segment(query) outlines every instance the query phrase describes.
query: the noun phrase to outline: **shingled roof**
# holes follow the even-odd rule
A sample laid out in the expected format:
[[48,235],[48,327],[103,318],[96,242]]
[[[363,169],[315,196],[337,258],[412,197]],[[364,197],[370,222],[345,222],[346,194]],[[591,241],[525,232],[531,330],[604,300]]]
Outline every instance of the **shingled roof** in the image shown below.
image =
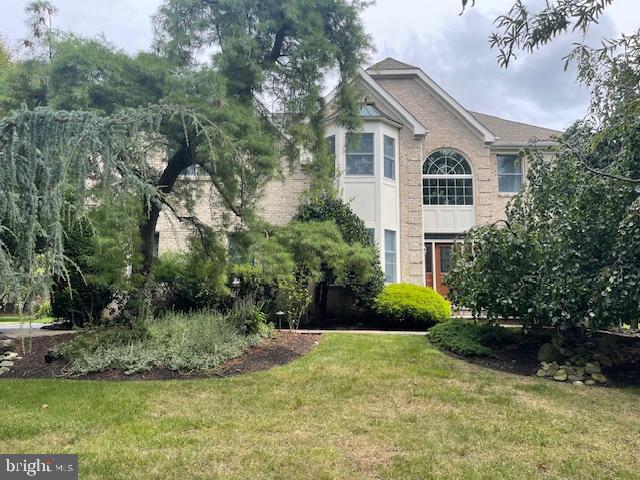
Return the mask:
[[367,70],[380,70],[403,69],[414,69],[418,67],[402,62],[391,57],[388,57],[383,60],[374,64],[367,68]]
[[523,145],[528,144],[533,138],[541,142],[548,143],[552,142],[552,137],[562,135],[563,132],[556,130],[546,128],[509,120],[477,112],[469,111],[474,117],[484,125],[497,137],[498,137],[494,145],[498,146],[503,145]]

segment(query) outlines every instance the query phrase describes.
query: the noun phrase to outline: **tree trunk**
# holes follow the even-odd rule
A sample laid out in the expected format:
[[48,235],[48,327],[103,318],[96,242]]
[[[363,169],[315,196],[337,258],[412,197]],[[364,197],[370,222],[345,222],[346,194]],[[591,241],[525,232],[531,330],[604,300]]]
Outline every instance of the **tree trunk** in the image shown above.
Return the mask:
[[[144,217],[139,226],[139,231],[142,242],[141,249],[143,256],[143,261],[139,271],[144,276],[148,276],[152,270],[157,246],[155,238],[155,233],[162,206],[160,200],[154,199],[148,204],[143,198],[144,204]],[[156,185],[159,191],[165,195],[171,193],[176,182],[180,174],[187,168],[193,164],[193,159],[187,146],[183,145],[169,160],[167,165]]]
[[[135,268],[135,273],[139,275],[141,280],[136,294],[137,300],[134,308],[138,311],[134,313],[139,318],[149,316],[151,299],[150,294],[153,267],[157,248],[155,235],[157,224],[162,207],[161,201],[153,198],[150,203],[143,199],[144,204],[143,208],[144,216],[139,225],[139,232],[141,240],[141,251],[143,258],[142,263]],[[171,193],[180,173],[193,164],[193,159],[190,148],[183,144],[179,150],[170,158],[156,185],[159,191],[165,195]]]

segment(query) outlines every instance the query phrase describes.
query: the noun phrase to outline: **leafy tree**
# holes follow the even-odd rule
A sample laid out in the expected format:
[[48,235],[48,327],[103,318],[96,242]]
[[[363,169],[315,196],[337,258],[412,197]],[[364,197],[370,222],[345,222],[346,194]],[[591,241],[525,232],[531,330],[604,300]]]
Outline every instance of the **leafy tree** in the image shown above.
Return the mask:
[[7,69],[12,62],[12,56],[9,48],[4,38],[0,35],[0,71]]
[[[454,256],[452,271],[448,278],[453,300],[477,311],[486,310],[490,316],[509,315],[519,316],[529,323],[546,323],[563,327],[579,325],[593,328],[626,322],[637,328],[640,311],[640,290],[638,283],[640,240],[635,233],[639,221],[640,167],[637,160],[640,153],[640,94],[637,87],[640,82],[640,33],[606,41],[598,49],[578,44],[566,59],[578,61],[578,80],[589,87],[592,92],[590,115],[570,128],[559,140],[553,161],[546,160],[535,148],[525,154],[529,157],[528,183],[514,199],[507,212],[507,229],[500,230],[495,226],[475,228],[468,234],[462,247]],[[517,50],[532,51],[572,28],[584,31],[603,13],[611,0],[565,0],[547,4],[540,12],[535,13],[518,0],[511,10],[496,20],[499,30],[492,38],[492,45],[500,49],[500,62],[507,67]]]
[[27,22],[29,27],[29,37],[22,40],[23,46],[34,51],[36,55],[41,53],[49,60],[53,59],[53,54],[55,41],[59,33],[53,26],[53,17],[57,15],[58,11],[56,7],[48,0],[31,0],[27,5],[25,10],[29,17]]
[[[361,2],[293,0],[283,2],[166,0],[156,18],[157,48],[161,55],[142,54],[132,58],[101,42],[82,40],[65,34],[53,40],[48,61],[37,59],[24,62],[0,81],[0,99],[4,115],[24,102],[32,108],[42,105],[73,111],[69,114],[43,110],[9,114],[3,121],[0,155],[9,155],[16,133],[27,165],[41,159],[45,170],[53,169],[68,148],[76,165],[73,186],[81,193],[85,191],[81,184],[96,165],[89,166],[91,154],[100,154],[128,180],[118,187],[135,184],[139,189],[143,213],[139,228],[142,261],[135,274],[144,281],[143,292],[149,288],[154,260],[156,224],[161,210],[168,207],[179,220],[198,225],[200,220],[188,209],[199,190],[180,174],[197,164],[200,176],[210,181],[225,211],[249,224],[259,188],[273,175],[280,161],[279,145],[285,145],[292,161],[301,147],[313,153],[318,165],[327,164],[322,131],[322,92],[325,74],[335,69],[343,80],[351,78],[363,58],[367,41],[359,17]],[[26,181],[34,193],[46,188],[33,169],[26,170],[13,159],[22,182],[14,175],[4,175],[3,187],[12,192]],[[59,220],[21,232],[23,242],[33,242],[34,231],[41,229],[49,239],[63,236]],[[290,114],[279,121],[265,110],[257,97],[271,97],[279,98]],[[356,97],[342,81],[340,101],[345,107],[345,123],[356,118]],[[168,151],[167,161],[140,164],[144,147],[147,155],[159,149]],[[100,130],[100,145],[92,145],[81,135],[88,122]],[[207,46],[217,52],[208,63],[198,64],[194,61],[199,50]],[[63,255],[62,242],[55,240],[55,263],[59,269]],[[62,200],[41,206],[55,215],[60,211]],[[123,148],[144,133],[144,140],[130,153]],[[25,81],[33,71],[43,72],[35,86]],[[37,118],[42,122],[36,132],[24,130],[27,124]],[[46,140],[56,147],[43,147],[52,154],[41,156],[37,148]],[[17,223],[5,218],[0,207],[0,222],[12,229]],[[13,199],[6,209],[20,210]],[[80,150],[72,150],[73,140],[83,145]],[[136,108],[136,112],[119,113],[126,107]],[[56,117],[73,118],[73,122],[59,121]],[[118,133],[109,138],[109,129],[119,129]],[[147,129],[138,121],[148,117]],[[69,178],[55,178],[58,186]],[[26,143],[37,135],[32,147]]]
[[[308,202],[301,205],[296,216],[297,221],[334,221],[344,240],[350,244],[355,244],[371,248],[377,253],[377,248],[370,238],[364,223],[352,210],[348,204],[330,193],[325,193],[318,196],[312,196]],[[384,286],[384,275],[377,254],[372,257],[368,279],[362,279],[356,272],[352,272],[347,275],[348,279],[345,283],[354,293],[354,302],[362,308],[370,308],[374,300]],[[320,312],[324,313],[326,306],[328,283],[321,282],[318,289],[318,300]]]

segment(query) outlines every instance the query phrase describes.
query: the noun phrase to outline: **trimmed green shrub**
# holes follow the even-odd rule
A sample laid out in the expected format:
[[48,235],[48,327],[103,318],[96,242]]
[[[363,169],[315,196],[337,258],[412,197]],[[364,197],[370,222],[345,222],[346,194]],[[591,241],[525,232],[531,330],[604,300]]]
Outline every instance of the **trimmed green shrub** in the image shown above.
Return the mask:
[[465,356],[494,356],[492,347],[510,344],[514,342],[515,338],[515,333],[502,327],[490,324],[479,325],[470,323],[460,319],[454,319],[447,322],[436,325],[429,329],[428,334],[431,341],[446,350]]
[[172,312],[159,319],[148,320],[134,329],[120,326],[96,329],[80,335],[57,349],[56,354],[70,362],[64,372],[71,377],[118,368],[128,374],[147,371],[157,367],[179,370],[204,370],[214,368],[229,359],[239,356],[249,347],[257,343],[261,337],[271,335],[271,328],[264,323],[265,317],[255,306],[245,302],[240,302],[226,314],[213,311],[202,311],[188,314]]
[[408,284],[388,284],[376,298],[374,304],[375,310],[382,318],[395,322],[422,325],[429,325],[447,320],[450,316],[450,305],[447,300],[431,288]]

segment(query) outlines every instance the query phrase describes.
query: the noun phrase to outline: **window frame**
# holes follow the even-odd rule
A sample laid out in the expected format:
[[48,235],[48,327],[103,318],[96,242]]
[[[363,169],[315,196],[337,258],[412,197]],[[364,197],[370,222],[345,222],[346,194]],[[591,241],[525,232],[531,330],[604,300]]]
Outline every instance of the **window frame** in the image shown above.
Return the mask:
[[[388,283],[397,283],[397,253],[398,247],[397,234],[396,230],[384,229],[384,250],[385,282]],[[389,250],[389,243],[388,238],[388,234],[393,234],[393,251]],[[393,257],[393,268],[390,272],[388,268],[390,263],[389,258],[391,254]]]
[[[521,189],[525,179],[524,168],[524,158],[520,158],[519,154],[515,153],[497,153],[496,156],[496,166],[498,189],[498,194],[509,195],[514,195],[518,193]],[[500,157],[513,157],[514,163],[519,160],[520,173],[505,173],[500,171]],[[501,177],[520,177],[520,187],[516,190],[501,190],[500,183]]]
[[[475,194],[473,169],[471,163],[465,155],[455,149],[447,148],[441,148],[430,153],[423,162],[422,167],[423,171],[422,178],[422,203],[423,207],[475,207]],[[444,157],[446,162],[449,155],[461,157],[456,159],[463,167],[468,173],[424,173],[428,162],[432,164]],[[431,202],[432,198],[431,191],[436,188],[436,195],[432,197],[438,200],[435,204]],[[441,198],[448,199],[453,198],[455,203],[443,202],[438,201]],[[446,192],[442,197],[439,192],[443,187]],[[451,188],[454,188],[452,196],[448,190]],[[458,203],[459,198],[463,198],[463,203]],[[432,158],[439,153],[438,157]],[[458,194],[460,188],[462,193]],[[471,203],[466,203],[468,199]],[[449,185],[450,181],[454,184]]]
[[[384,134],[383,135],[383,176],[385,179],[395,181],[396,179],[396,140],[394,137]],[[386,154],[386,142],[388,138],[392,143],[392,151],[393,155],[391,156]],[[389,159],[391,166],[391,176],[387,176],[387,162]]]
[[[375,143],[376,137],[374,132],[347,132],[345,135],[345,176],[352,177],[374,177],[376,173],[375,158],[376,148]],[[349,159],[350,155],[366,155],[371,157],[371,173],[349,173]],[[372,140],[371,142],[372,148],[371,152],[349,151],[351,142],[350,137],[352,135],[357,135],[359,136],[370,135]]]

